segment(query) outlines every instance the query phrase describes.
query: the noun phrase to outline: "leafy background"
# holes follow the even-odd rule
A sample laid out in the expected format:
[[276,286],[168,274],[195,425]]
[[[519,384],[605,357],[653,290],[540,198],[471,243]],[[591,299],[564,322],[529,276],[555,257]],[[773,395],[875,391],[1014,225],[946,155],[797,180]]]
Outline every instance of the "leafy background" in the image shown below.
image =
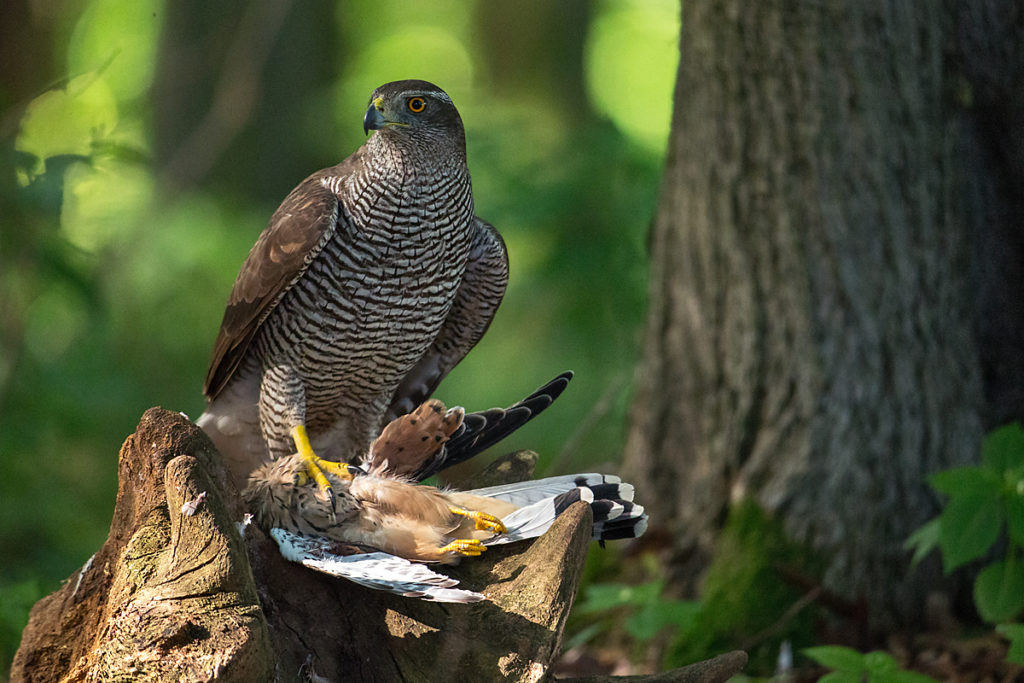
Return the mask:
[[[540,451],[542,474],[614,466],[620,456],[632,372],[645,306],[645,237],[653,215],[669,122],[678,30],[677,2],[666,0],[542,3],[383,0],[312,4],[252,3],[239,21],[315,26],[309,40],[255,42],[222,63],[191,64],[201,81],[176,85],[181,109],[200,108],[197,116],[182,116],[154,94],[154,82],[172,82],[178,59],[204,60],[206,52],[173,52],[181,25],[159,0],[79,0],[57,9],[56,3],[18,3],[32,9],[25,20],[44,27],[56,79],[20,83],[28,99],[0,89],[0,491],[0,672],[6,670],[31,604],[82,565],[106,538],[116,489],[116,452],[145,409],[156,404],[197,417],[205,406],[199,389],[226,298],[240,264],[280,199],[309,172],[337,162],[362,143],[361,117],[371,89],[386,81],[417,76],[438,83],[452,95],[465,119],[478,213],[498,226],[510,246],[511,288],[487,337],[441,387],[440,398],[474,409],[509,404],[565,368],[577,371],[576,380],[555,408],[500,448],[530,447]],[[219,96],[230,106],[204,117]],[[308,77],[302,63],[314,65],[319,78]]]

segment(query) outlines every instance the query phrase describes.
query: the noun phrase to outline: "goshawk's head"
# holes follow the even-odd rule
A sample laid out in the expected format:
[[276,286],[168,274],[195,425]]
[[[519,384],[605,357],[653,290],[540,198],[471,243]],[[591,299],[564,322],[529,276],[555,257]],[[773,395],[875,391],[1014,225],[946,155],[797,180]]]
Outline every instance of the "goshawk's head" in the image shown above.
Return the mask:
[[364,117],[364,131],[377,130],[381,131],[390,130],[399,135],[404,131],[408,134],[415,135],[422,132],[464,135],[462,121],[450,97],[436,85],[422,80],[404,80],[386,83],[374,90]]

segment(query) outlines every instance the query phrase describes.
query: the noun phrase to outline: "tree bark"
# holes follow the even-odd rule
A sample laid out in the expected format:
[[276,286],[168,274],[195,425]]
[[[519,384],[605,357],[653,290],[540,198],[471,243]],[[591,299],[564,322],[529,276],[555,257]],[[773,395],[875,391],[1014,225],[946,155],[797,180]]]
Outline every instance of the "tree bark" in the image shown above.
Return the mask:
[[[847,598],[867,601],[875,624],[914,623],[926,597],[941,581],[935,564],[909,572],[905,538],[937,512],[937,501],[924,482],[927,473],[976,460],[987,411],[979,346],[977,267],[967,197],[979,187],[996,192],[986,170],[963,160],[964,148],[976,143],[964,120],[966,82],[951,47],[981,28],[954,21],[964,8],[953,3],[862,3],[684,3],[674,117],[659,212],[651,236],[650,308],[627,449],[627,465],[656,521],[674,530],[671,565],[677,585],[690,585],[715,549],[717,535],[732,504],[749,498],[783,521],[788,533],[826,556],[825,587]],[[1005,265],[992,280],[1001,297],[1020,288]]]
[[[119,466],[119,489],[110,536],[98,553],[58,591],[34,606],[11,670],[12,681],[215,680],[226,681],[543,680],[559,652],[562,630],[576,591],[591,534],[591,511],[584,503],[569,508],[537,542],[490,548],[485,556],[448,570],[465,587],[485,593],[489,600],[471,605],[430,603],[370,590],[284,560],[274,543],[253,526],[243,527],[239,499],[210,440],[180,413],[151,408],[122,449]],[[702,665],[664,674],[688,681],[725,681],[746,663],[741,652]]]

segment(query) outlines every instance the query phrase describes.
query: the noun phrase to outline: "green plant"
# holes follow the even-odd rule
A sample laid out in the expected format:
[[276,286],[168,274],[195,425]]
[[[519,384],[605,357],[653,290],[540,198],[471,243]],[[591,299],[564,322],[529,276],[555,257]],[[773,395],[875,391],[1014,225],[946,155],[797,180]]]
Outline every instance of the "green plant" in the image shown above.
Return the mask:
[[[583,614],[604,614],[614,609],[630,613],[623,623],[627,633],[639,642],[648,642],[667,628],[688,629],[694,624],[700,606],[698,602],[669,599],[663,595],[664,580],[657,580],[634,586],[616,583],[592,584],[587,587],[584,598],[578,606],[578,611]],[[589,630],[585,629],[579,636],[593,635]]]
[[[1024,609],[1024,431],[1019,424],[1014,423],[995,430],[986,436],[982,446],[982,462],[980,466],[952,468],[935,474],[928,480],[935,490],[949,497],[949,501],[940,515],[923,526],[909,538],[906,545],[914,550],[912,564],[916,564],[937,546],[941,552],[944,571],[949,573],[969,562],[991,555],[993,546],[1005,548],[1000,557],[988,563],[976,577],[973,590],[974,601],[981,618],[992,623],[1009,622],[1018,618]],[[1024,664],[1024,625],[1004,624],[998,630],[1012,641],[1007,659]]]
[[900,669],[897,661],[886,652],[878,651],[864,653],[842,646],[822,646],[803,649],[804,654],[820,664],[834,670],[819,679],[819,683],[858,683],[865,681],[872,683],[924,683],[936,680],[922,674]]

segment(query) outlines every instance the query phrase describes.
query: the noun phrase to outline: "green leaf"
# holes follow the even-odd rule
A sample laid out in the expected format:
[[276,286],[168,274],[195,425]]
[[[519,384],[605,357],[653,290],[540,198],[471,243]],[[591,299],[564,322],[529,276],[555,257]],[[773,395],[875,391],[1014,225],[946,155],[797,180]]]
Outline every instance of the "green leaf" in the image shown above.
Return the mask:
[[1015,490],[1005,492],[1003,498],[1004,511],[1007,523],[1009,536],[1013,543],[1019,546],[1024,546],[1024,492],[1020,491],[1015,486]]
[[941,528],[941,517],[936,517],[915,531],[911,535],[904,544],[904,549],[913,549],[914,553],[911,562],[911,568],[916,567],[924,558],[929,553],[939,545],[940,532]]
[[893,656],[883,651],[875,651],[867,653],[863,657],[864,665],[870,675],[885,674],[897,671],[899,667],[897,662]]
[[1009,532],[1009,536],[1013,543],[1019,546],[1024,546],[1024,497],[1014,494],[1015,495],[1005,497],[1004,502],[1005,514]]
[[1010,646],[1006,656],[1006,661],[1018,664],[1024,664],[1024,624],[1004,624],[996,627],[996,631],[1009,639]]
[[93,143],[108,134],[116,126],[118,114],[116,101],[102,78],[90,73],[72,79],[63,90],[53,90],[45,92],[30,103],[22,119],[16,146],[18,150],[32,154],[41,161],[53,156],[70,154],[87,155],[91,153]]
[[663,581],[655,581],[634,586],[625,584],[612,583],[604,584],[591,584],[586,591],[585,598],[579,606],[580,611],[586,613],[605,611],[624,606],[641,606],[658,601],[661,592]]
[[991,493],[967,495],[953,498],[941,515],[940,544],[943,555],[944,570],[947,574],[960,566],[983,555],[997,539],[1003,523],[1003,511],[1000,499]]
[[842,646],[818,646],[802,649],[804,654],[825,667],[844,673],[860,674],[866,672],[866,665],[864,659],[864,655],[855,650]]
[[825,646],[803,649],[804,653],[819,663],[834,670],[819,679],[819,683],[823,681],[835,683],[852,683],[867,680],[873,683],[934,683],[934,679],[919,673],[900,670],[898,663],[891,655],[883,651],[875,651],[863,654],[849,648],[840,646]]
[[871,681],[879,683],[937,683],[936,679],[917,672],[899,670],[879,677],[872,677]]
[[842,671],[834,671],[824,675],[819,679],[819,683],[862,683],[863,677],[862,673],[853,673]]
[[579,606],[581,612],[599,612],[623,606],[637,604],[633,587],[623,584],[592,584],[587,590],[584,599]]
[[625,624],[627,632],[638,640],[644,642],[653,638],[666,627],[673,626],[683,630],[689,629],[695,622],[700,609],[700,602],[666,600],[651,603],[645,606],[627,619]]
[[1003,472],[1018,467],[1024,466],[1024,431],[1018,421],[995,429],[985,436],[982,446],[982,461],[987,467],[999,472]]
[[1001,490],[1002,482],[1001,471],[997,472],[991,469],[980,467],[972,466],[954,468],[938,472],[929,476],[929,481],[936,490],[953,498],[978,495],[987,495],[992,496]]
[[984,568],[979,574],[974,585],[974,600],[979,613],[986,621],[993,622],[1006,621],[1019,615],[1024,608],[1024,567],[1015,562],[997,561]]

